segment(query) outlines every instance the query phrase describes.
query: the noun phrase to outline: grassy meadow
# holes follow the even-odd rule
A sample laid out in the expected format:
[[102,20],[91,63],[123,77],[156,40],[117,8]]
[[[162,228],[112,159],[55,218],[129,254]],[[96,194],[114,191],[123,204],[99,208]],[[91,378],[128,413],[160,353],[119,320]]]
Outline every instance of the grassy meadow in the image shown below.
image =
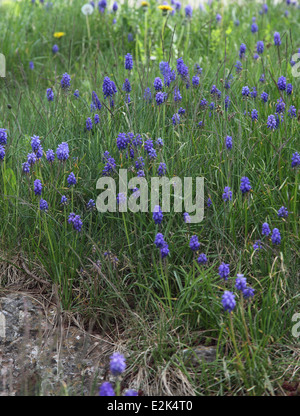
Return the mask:
[[[95,332],[108,334],[116,345],[121,345],[127,364],[122,386],[128,387],[133,380],[138,380],[138,388],[146,395],[288,395],[285,384],[299,382],[299,338],[292,331],[294,314],[299,313],[299,163],[299,95],[300,9],[291,2],[226,2],[194,3],[191,11],[187,2],[169,2],[167,8],[159,1],[114,3],[110,0],[82,10],[83,0],[58,0],[51,2],[23,1],[0,3],[0,51],[6,59],[6,74],[0,81],[0,263],[14,266],[21,276],[12,279],[2,266],[1,287],[5,289],[17,286],[51,297],[54,289],[58,293],[61,310],[75,315],[85,328]],[[150,212],[98,212],[95,204],[100,191],[95,188],[99,177],[110,176],[118,183],[118,169],[128,169],[128,178],[145,177],[149,184],[155,176],[204,178],[204,220],[194,224],[181,212],[175,212],[172,198],[169,212],[163,212],[162,221]],[[181,350],[215,345],[218,357],[211,363],[200,362],[193,369],[182,359]],[[156,241],[157,233],[163,234],[163,244]],[[128,197],[137,191],[128,190]]]

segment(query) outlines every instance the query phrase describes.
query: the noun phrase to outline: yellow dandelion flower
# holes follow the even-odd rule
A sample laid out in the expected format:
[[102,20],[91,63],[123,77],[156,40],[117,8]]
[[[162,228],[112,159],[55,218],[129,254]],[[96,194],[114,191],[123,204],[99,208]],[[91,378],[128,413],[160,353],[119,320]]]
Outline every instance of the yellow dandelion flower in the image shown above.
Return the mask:
[[142,1],[141,4],[142,7],[149,7],[150,6],[148,2],[146,1]]
[[170,6],[168,5],[161,5],[157,7],[164,12],[171,11],[174,9]]
[[54,37],[59,39],[60,38],[63,36],[65,36],[65,32],[55,32],[53,35]]

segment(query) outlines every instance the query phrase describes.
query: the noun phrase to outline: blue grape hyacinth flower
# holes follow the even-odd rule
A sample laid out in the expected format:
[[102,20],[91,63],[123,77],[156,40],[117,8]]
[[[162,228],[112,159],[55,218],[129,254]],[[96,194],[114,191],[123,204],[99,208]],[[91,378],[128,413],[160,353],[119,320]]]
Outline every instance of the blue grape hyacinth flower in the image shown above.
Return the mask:
[[71,77],[70,76],[68,73],[64,73],[61,80],[61,88],[64,89],[68,89],[70,86]]
[[41,195],[42,191],[42,185],[41,180],[37,179],[34,182],[34,189],[35,195]]
[[281,242],[281,236],[279,230],[276,228],[274,228],[272,233],[271,240],[274,245],[279,245]]
[[208,260],[205,254],[203,253],[202,253],[198,256],[197,261],[197,263],[201,265],[205,264],[209,261]]
[[129,53],[128,52],[125,56],[125,69],[129,71],[133,69],[133,59],[131,54]]
[[77,181],[75,176],[73,172],[71,172],[67,179],[68,185],[69,187],[75,185],[76,185]]
[[240,189],[243,194],[248,192],[252,189],[249,178],[247,177],[243,177],[242,176],[241,181]]
[[47,212],[48,210],[48,204],[46,200],[42,199],[41,199],[39,204],[41,212],[42,211]]
[[5,149],[1,144],[0,146],[0,161],[3,161],[5,156]]
[[222,304],[226,312],[227,311],[230,313],[232,313],[236,305],[235,296],[232,292],[226,290],[222,296]]
[[126,360],[124,356],[125,355],[119,354],[121,353],[115,352],[110,358],[110,370],[112,374],[112,375],[117,376],[124,372],[126,368]]
[[288,216],[288,212],[289,213],[286,207],[282,206],[278,211],[278,217],[285,218],[289,217]]
[[230,269],[229,264],[225,264],[223,261],[219,267],[219,274],[220,278],[223,278],[224,280],[228,280],[228,277],[230,273]]
[[160,224],[162,222],[163,218],[163,214],[160,206],[158,205],[157,204],[154,208],[153,215],[153,219],[155,223],[156,224]]
[[115,393],[113,388],[110,382],[104,382],[100,387],[99,392],[99,396],[115,396]]
[[243,274],[237,274],[237,277],[235,283],[235,287],[239,290],[244,290],[247,286],[247,280],[244,276]]
[[199,250],[200,246],[200,244],[198,240],[198,236],[194,235],[193,235],[190,240],[189,247],[190,245],[191,250],[195,251]]
[[296,167],[300,165],[300,154],[297,152],[296,152],[292,154],[291,165],[292,168]]
[[155,244],[157,248],[162,248],[164,246],[165,240],[164,242],[164,237],[162,233],[157,233],[156,238],[155,236],[154,244]]

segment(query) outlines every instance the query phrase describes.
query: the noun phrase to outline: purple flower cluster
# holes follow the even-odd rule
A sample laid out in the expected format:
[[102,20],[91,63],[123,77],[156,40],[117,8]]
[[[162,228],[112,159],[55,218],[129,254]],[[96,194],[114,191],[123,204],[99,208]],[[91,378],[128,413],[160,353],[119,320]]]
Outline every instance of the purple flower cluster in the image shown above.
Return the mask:
[[158,92],[156,95],[155,99],[158,106],[159,105],[160,105],[164,103],[167,98],[167,93],[163,92]]
[[48,208],[48,204],[47,201],[41,198],[39,204],[40,210],[44,212],[47,212],[49,207]]
[[113,4],[112,8],[113,12],[117,12],[118,8],[118,3],[115,1]]
[[296,108],[292,105],[291,105],[288,111],[288,113],[291,118],[295,118],[297,117],[297,113]]
[[243,274],[237,274],[236,282],[235,285],[236,289],[241,290],[241,291],[245,289],[247,285],[247,280],[244,276]]
[[287,84],[286,91],[288,95],[291,95],[293,91],[293,85],[291,84]]
[[244,86],[243,88],[242,86],[242,95],[247,97],[248,96],[250,95],[250,90],[248,86]]
[[41,195],[42,191],[42,184],[40,180],[38,179],[37,178],[34,182],[34,189],[35,195]]
[[178,60],[177,58],[177,71],[180,76],[181,76],[182,80],[186,81],[187,82],[189,78],[189,71],[188,66],[184,64],[183,58],[179,58]]
[[193,9],[191,5],[187,5],[185,8],[185,14],[187,18],[192,18]]
[[230,187],[226,186],[224,189],[223,193],[222,198],[224,201],[231,201],[232,199],[232,190],[231,192]]
[[277,123],[276,119],[274,115],[269,115],[267,121],[267,127],[271,130],[275,130],[277,127]]
[[261,240],[256,240],[254,244],[253,245],[253,249],[254,251],[262,249],[262,245]]
[[279,98],[277,101],[276,108],[276,113],[279,114],[283,113],[285,110],[285,104],[283,100],[281,99],[283,98]]
[[112,374],[112,375],[117,376],[124,372],[126,368],[126,362],[125,358],[122,354],[115,352],[110,358],[110,370]]
[[264,43],[263,41],[259,41],[258,40],[257,45],[256,49],[257,47],[257,52],[259,55],[263,53],[264,51]]
[[163,88],[163,83],[161,79],[162,78],[156,77],[154,81],[154,84],[153,85],[155,90],[157,91],[161,91]]
[[292,154],[292,158],[291,165],[292,168],[296,167],[300,165],[300,154],[297,152],[296,152]]
[[168,249],[168,245],[166,242],[160,250],[161,259],[162,258],[164,258],[168,256],[170,252],[169,247]]
[[183,214],[185,224],[186,223],[190,223],[191,221],[190,215],[186,212],[184,213]]
[[156,247],[160,249],[161,258],[164,258],[168,256],[170,251],[168,247],[168,244],[165,242],[164,237],[162,233],[157,233],[154,243],[156,246]]
[[197,263],[201,265],[203,265],[207,263],[208,261],[208,260],[205,254],[203,253],[202,253],[198,256],[197,261]]
[[281,45],[281,41],[280,34],[279,32],[275,32],[274,35],[274,44],[275,46],[279,46]]
[[286,78],[284,76],[280,76],[278,79],[277,83],[279,90],[284,91],[286,90]]
[[158,167],[158,168],[157,172],[159,176],[164,176],[166,173],[166,164],[162,162],[161,162]]
[[262,235],[268,236],[269,235],[271,231],[268,223],[264,222],[266,223],[263,223],[262,228]]
[[246,46],[243,42],[240,46],[239,56],[241,60],[245,55],[246,49]]
[[177,113],[175,113],[172,117],[172,121],[173,125],[176,125],[180,123],[180,115]]
[[61,161],[66,161],[69,157],[69,147],[67,143],[66,142],[62,142],[58,147],[56,151],[57,159]]
[[254,22],[253,24],[252,22],[251,29],[252,34],[253,33],[257,33],[258,31],[258,25]]
[[68,73],[64,73],[61,80],[61,88],[67,90],[70,86],[71,77],[70,76]]
[[86,129],[87,131],[91,131],[93,127],[93,125],[92,120],[89,116],[86,121]]
[[104,163],[106,163],[103,170],[102,171],[102,176],[108,176],[116,171],[116,163],[114,158],[109,155],[109,152],[106,151],[104,157],[103,156]]
[[71,172],[68,177],[67,180],[68,185],[69,187],[72,186],[76,185],[77,181],[75,176],[73,172]]
[[226,290],[222,296],[222,304],[226,312],[227,310],[229,313],[233,312],[234,309],[236,305],[235,296],[232,292]]
[[229,96],[227,95],[225,98],[224,102],[225,106],[225,110],[228,110],[229,106],[230,108],[231,101]]
[[66,206],[68,202],[68,200],[66,196],[64,195],[62,195],[60,203],[61,205]]
[[70,213],[68,219],[68,223],[72,224],[74,229],[78,232],[80,232],[83,224],[81,220],[80,215],[75,215],[77,214],[73,213],[74,212]]
[[222,277],[225,281],[228,280],[228,277],[230,273],[230,269],[229,264],[225,264],[223,261],[219,267],[219,275],[221,279]]
[[285,218],[287,218],[289,213],[286,207],[282,206],[278,211],[278,217]]
[[281,235],[278,229],[276,228],[274,228],[272,233],[271,240],[274,245],[279,245],[281,242]]
[[251,117],[253,121],[257,121],[258,119],[258,111],[255,109],[254,108],[251,112]]
[[268,100],[268,94],[266,92],[262,92],[261,95],[261,97],[262,101],[266,103]]
[[160,62],[159,67],[160,71],[164,78],[164,82],[165,86],[169,87],[171,83],[171,82],[175,81],[176,77],[176,74],[174,69],[173,71],[170,67],[169,63],[165,61],[161,61],[163,62]]
[[219,23],[222,19],[222,17],[219,13],[218,15],[217,13],[216,18],[217,23]]
[[200,79],[199,76],[193,76],[192,81],[192,83],[193,87],[197,87],[200,83]]
[[237,274],[236,283],[235,287],[243,293],[243,297],[247,299],[248,298],[253,297],[254,295],[255,290],[252,288],[247,286],[247,279],[243,277],[245,276],[242,274]]
[[150,102],[152,99],[152,95],[151,91],[149,87],[147,87],[144,92],[144,98],[146,102]]
[[104,79],[102,88],[105,100],[108,97],[112,98],[117,92],[117,90],[115,84],[110,78],[106,76]]
[[242,176],[241,181],[240,189],[243,194],[249,192],[251,189],[250,181],[248,177],[243,177]]
[[0,128],[0,145],[6,145],[7,143],[7,130],[2,128]]
[[115,393],[113,388],[110,382],[104,382],[100,387],[99,392],[99,396],[115,396]]
[[215,86],[217,85],[213,85],[210,92],[211,94],[212,95],[219,98],[221,97],[221,91]]
[[253,87],[251,93],[250,94],[252,98],[256,98],[257,96],[257,91],[255,87]]
[[100,0],[98,3],[98,9],[100,13],[104,13],[107,6],[107,1],[105,0]]
[[127,55],[126,53],[125,60],[125,69],[129,71],[133,69],[133,59],[131,54],[129,52]]
[[225,140],[226,148],[229,150],[231,150],[233,146],[233,141],[231,136],[227,136]]
[[[126,367],[126,361],[125,356],[117,352],[110,357],[110,368],[111,374],[115,377],[117,377],[121,375],[125,371]],[[113,387],[111,383],[109,382],[104,382],[100,387],[99,392],[99,396],[114,396],[116,395]],[[136,396],[138,395],[137,391],[130,389],[129,389],[125,392],[124,396]],[[111,252],[106,252],[105,254],[107,257],[110,253]],[[115,256],[114,261],[118,260]]]
[[92,94],[92,102],[95,109],[101,110],[102,106],[100,101],[95,91],[93,91]]
[[53,101],[54,99],[54,93],[52,89],[50,88],[48,88],[46,93],[48,101]]
[[0,161],[2,161],[4,159],[5,155],[5,149],[1,144],[0,147]]
[[174,101],[177,102],[182,100],[182,98],[179,88],[175,87],[174,92]]
[[193,235],[190,240],[190,241],[189,245],[192,251],[196,251],[199,250],[200,246],[200,244],[198,240],[198,236],[194,235]]
[[153,215],[153,219],[156,225],[157,224],[161,224],[161,223],[163,219],[163,214],[160,206],[158,205],[157,204],[154,208]]
[[242,63],[240,61],[236,61],[235,68],[236,68],[236,72],[239,73],[242,71]]
[[154,244],[155,244],[157,248],[162,248],[164,244],[165,243],[163,234],[161,233],[157,233],[156,237],[155,238]]

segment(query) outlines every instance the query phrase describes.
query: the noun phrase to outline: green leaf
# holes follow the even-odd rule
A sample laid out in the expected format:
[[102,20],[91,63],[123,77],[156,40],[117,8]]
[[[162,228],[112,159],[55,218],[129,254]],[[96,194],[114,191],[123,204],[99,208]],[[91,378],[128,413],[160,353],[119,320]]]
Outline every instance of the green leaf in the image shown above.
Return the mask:
[[11,191],[15,193],[17,188],[16,179],[16,177],[12,169],[10,168],[6,168],[3,173],[3,179],[5,182],[9,187]]

